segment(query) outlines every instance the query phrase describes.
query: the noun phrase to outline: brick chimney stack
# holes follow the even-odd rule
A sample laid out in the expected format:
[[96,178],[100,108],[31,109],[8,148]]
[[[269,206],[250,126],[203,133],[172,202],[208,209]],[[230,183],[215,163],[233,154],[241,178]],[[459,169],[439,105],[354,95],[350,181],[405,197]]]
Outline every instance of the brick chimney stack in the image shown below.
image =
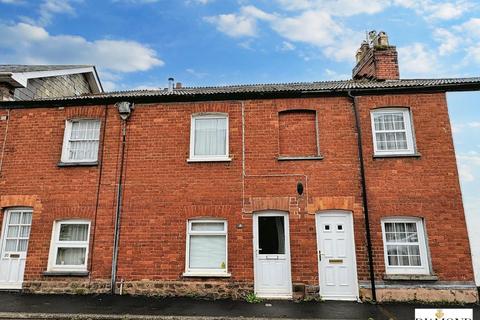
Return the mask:
[[374,30],[369,33],[370,42],[364,41],[361,45],[356,54],[356,65],[352,71],[352,78],[358,80],[358,79],[383,80],[399,80],[399,72],[397,52],[395,46],[389,46],[388,37],[386,33],[382,31],[377,34]]

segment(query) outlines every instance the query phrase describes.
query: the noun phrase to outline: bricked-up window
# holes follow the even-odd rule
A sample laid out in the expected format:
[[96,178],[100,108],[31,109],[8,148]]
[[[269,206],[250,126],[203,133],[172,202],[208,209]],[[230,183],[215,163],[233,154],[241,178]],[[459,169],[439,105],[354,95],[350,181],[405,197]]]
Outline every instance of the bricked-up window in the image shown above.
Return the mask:
[[391,155],[414,154],[415,150],[410,113],[409,109],[405,108],[390,108],[386,109],[382,108],[371,112],[372,127],[373,135],[374,151],[375,155]]
[[86,271],[89,245],[90,222],[85,220],[63,220],[54,222],[49,261],[49,271]]
[[192,116],[191,124],[190,143],[190,156],[189,161],[226,161],[230,160],[229,155],[228,116],[225,114],[212,113],[214,114],[196,114]]
[[312,157],[320,155],[319,150],[317,116],[315,110],[288,110],[286,111],[279,112],[279,153],[280,157]]
[[218,220],[189,220],[187,226],[187,237],[186,266],[185,275],[190,276],[227,276],[227,225],[226,221]]
[[70,120],[66,122],[62,155],[61,161],[65,163],[96,162],[98,158],[98,154],[100,133],[100,120],[94,119],[80,119],[76,120]]
[[427,254],[426,241],[424,229],[423,220],[419,218],[389,218],[382,220],[382,226],[384,246],[386,274],[429,274],[429,268]]

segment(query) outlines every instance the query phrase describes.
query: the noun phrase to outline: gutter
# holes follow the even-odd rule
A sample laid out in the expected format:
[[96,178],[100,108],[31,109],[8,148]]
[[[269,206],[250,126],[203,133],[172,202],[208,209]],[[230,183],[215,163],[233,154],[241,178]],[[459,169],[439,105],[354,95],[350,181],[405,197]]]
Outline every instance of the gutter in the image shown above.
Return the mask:
[[355,123],[357,134],[357,140],[358,156],[360,168],[360,177],[362,193],[362,200],[364,211],[364,217],[366,234],[367,246],[367,251],[369,263],[369,273],[371,285],[372,299],[375,303],[376,299],[376,294],[375,277],[372,245],[369,219],[368,200],[366,186],[365,168],[363,155],[362,136],[359,113],[357,107],[356,96],[352,95],[351,91],[348,91],[348,95],[352,100],[352,108],[354,113],[355,119]]

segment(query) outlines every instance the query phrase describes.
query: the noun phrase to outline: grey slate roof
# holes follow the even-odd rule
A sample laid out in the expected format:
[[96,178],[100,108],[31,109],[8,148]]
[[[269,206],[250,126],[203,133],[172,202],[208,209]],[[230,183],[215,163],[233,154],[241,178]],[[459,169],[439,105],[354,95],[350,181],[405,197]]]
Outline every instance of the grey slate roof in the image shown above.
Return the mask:
[[208,95],[229,94],[255,93],[296,92],[346,92],[351,90],[388,89],[416,88],[417,87],[424,88],[428,87],[432,88],[446,86],[451,87],[451,86],[467,84],[478,85],[480,91],[480,77],[472,78],[427,79],[409,79],[382,81],[362,80],[349,80],[310,82],[296,83],[262,84],[201,87],[184,87],[180,89],[174,89],[171,93],[166,89],[121,91],[90,95],[71,97],[61,97],[54,100],[60,100],[102,98],[118,98],[141,97],[170,96]]
[[88,67],[92,67],[92,65],[0,65],[0,72],[22,73],[27,72],[50,71],[70,69],[75,69]]
[[327,94],[334,94],[345,95],[350,91],[356,94],[378,94],[382,92],[398,92],[405,91],[414,92],[437,91],[480,91],[480,77],[466,78],[420,79],[407,79],[382,81],[370,80],[349,80],[291,83],[269,84],[258,84],[200,87],[185,87],[171,91],[166,89],[121,91],[65,97],[57,97],[44,99],[25,101],[0,102],[0,107],[19,107],[24,106],[59,105],[70,104],[75,105],[117,102],[121,100],[130,100],[134,102],[179,101],[198,101],[258,98],[295,97],[301,97],[306,95]]

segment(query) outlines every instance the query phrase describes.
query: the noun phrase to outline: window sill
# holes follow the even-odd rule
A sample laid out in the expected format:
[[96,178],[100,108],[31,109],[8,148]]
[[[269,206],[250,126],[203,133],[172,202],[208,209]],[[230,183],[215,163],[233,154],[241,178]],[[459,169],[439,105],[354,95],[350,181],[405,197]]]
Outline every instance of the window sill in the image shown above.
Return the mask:
[[384,158],[420,158],[422,154],[418,153],[414,153],[412,154],[379,154],[373,155],[374,160],[375,159]]
[[89,275],[89,271],[44,271],[43,274],[45,276],[54,277],[58,276],[59,277],[65,276],[72,277],[85,277]]
[[98,165],[98,161],[93,161],[91,162],[58,162],[57,165],[59,167],[64,167],[81,166],[96,166]]
[[182,275],[185,277],[222,277],[224,278],[231,277],[231,273],[210,273],[192,272],[184,272]]
[[312,160],[323,160],[323,156],[281,156],[277,157],[278,162],[279,161],[295,161]]
[[189,158],[187,159],[187,163],[204,162],[231,162],[233,158],[227,157],[224,158]]
[[417,281],[436,281],[438,280],[438,276],[434,275],[424,274],[384,274],[383,279],[386,280],[391,280],[410,281],[414,280]]

